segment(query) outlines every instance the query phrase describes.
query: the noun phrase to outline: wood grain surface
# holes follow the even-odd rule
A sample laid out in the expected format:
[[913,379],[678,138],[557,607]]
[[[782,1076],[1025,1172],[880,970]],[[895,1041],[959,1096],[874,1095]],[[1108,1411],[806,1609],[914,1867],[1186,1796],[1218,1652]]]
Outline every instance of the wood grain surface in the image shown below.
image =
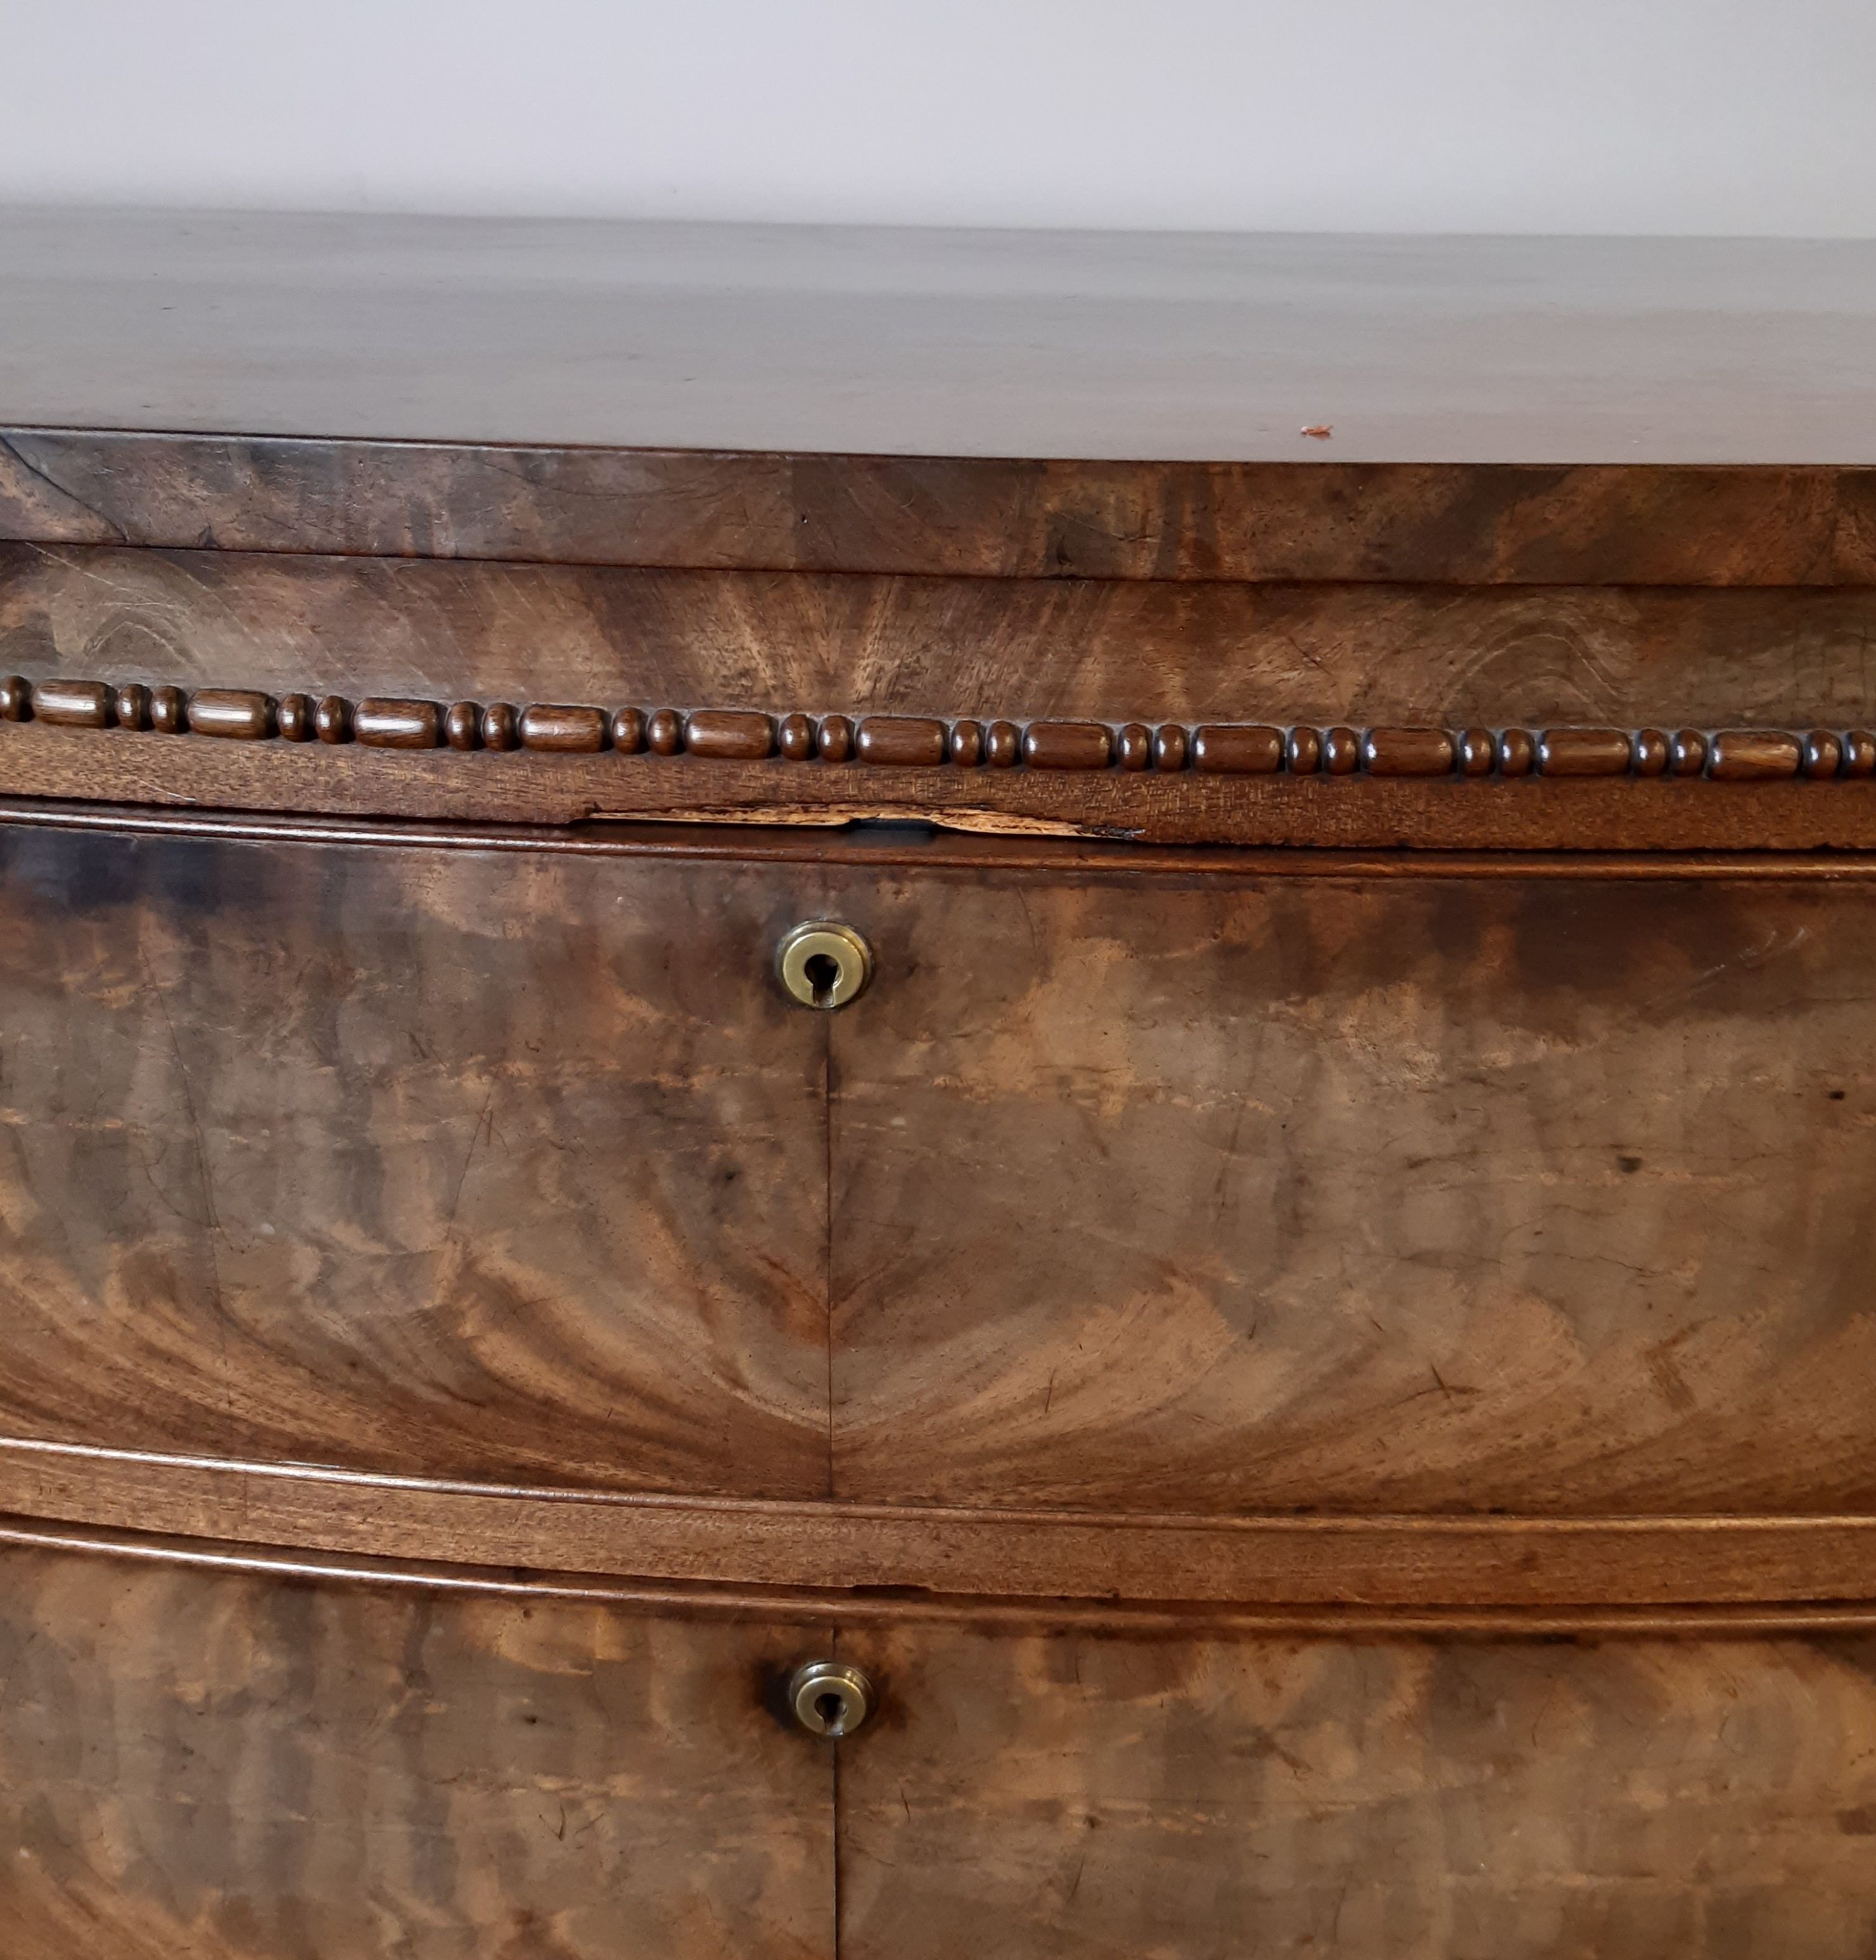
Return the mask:
[[1432,1609],[1652,1609],[1723,1606],[1798,1608],[1876,1601],[1876,1519],[1871,1516],[1237,1516],[1053,1508],[766,1500],[428,1481],[274,1463],[242,1463],[0,1437],[0,1513],[99,1528],[390,1559],[760,1587],[977,1596],[1036,1612],[1038,1602]]
[[[1026,772],[1155,775],[1387,779],[1693,781],[1728,783],[1867,781],[1876,775],[1876,735],[1869,730],[1558,727],[1285,726],[1260,722],[1111,725],[1099,721],[995,721],[897,715],[774,715],[755,709],[611,708],[587,704],[428,700],[262,691],[0,676],[0,721],[58,729],[193,736],[261,744],[354,745],[374,750],[591,756],[604,752],[747,764],[781,756],[790,762],[865,765],[852,772],[1022,768]],[[116,750],[73,748],[64,752],[73,763],[87,756],[107,775]]]
[[354,844],[561,858],[651,858],[678,863],[847,867],[883,870],[1040,872],[1059,876],[1172,873],[1230,886],[1263,878],[1389,884],[1398,882],[1572,883],[1789,884],[1862,889],[1876,880],[1876,859],[1865,854],[1774,852],[1438,852],[1156,846],[1028,833],[976,834],[913,823],[850,826],[623,822],[581,826],[477,825],[128,807],[107,803],[0,797],[0,824],[99,835],[202,838],[263,844]]
[[[221,807],[556,824],[605,816],[826,823],[878,816],[1164,842],[1516,848],[1798,849],[1876,846],[1876,794],[1855,777],[1876,759],[1868,590],[1206,584],[642,570],[14,545],[0,548],[0,669],[69,688],[81,722],[115,689],[123,727],[6,720],[0,729],[0,793]],[[1505,772],[1476,781],[1341,775],[1338,730],[1406,733],[1444,728],[1455,768],[1505,730]],[[1539,752],[1535,732],[1559,727],[1626,731],[1642,778],[1505,781]],[[1288,769],[1307,750],[1317,774],[1215,776],[1193,730],[1237,722],[1291,729]],[[180,726],[193,690],[240,700],[239,727],[288,739],[176,743],[139,730]],[[1027,724],[1106,726],[1107,746],[1072,749],[1075,768],[1040,767],[1059,743],[1006,769]],[[771,718],[767,736],[680,756],[690,711]],[[954,724],[950,749],[855,741],[849,722],[887,716]],[[543,752],[505,753],[527,733],[515,706],[583,711]],[[1199,767],[1133,767],[1155,724]],[[1774,762],[1796,779],[1768,781],[1750,736],[1783,730]],[[1722,743],[1696,733],[1686,764],[1669,738],[1677,730],[1733,731]],[[419,747],[358,749],[348,733],[387,743],[401,728]],[[1376,769],[1403,747],[1372,740]],[[1709,762],[1725,781],[1687,784]]]
[[1876,1632],[1876,1601],[1530,1607],[1384,1607],[999,1597],[907,1588],[825,1589],[504,1568],[410,1558],[393,1559],[55,1522],[0,1514],[0,1545],[209,1570],[521,1599],[576,1599],[628,1611],[809,1626],[831,1634],[843,1625],[963,1624],[981,1631],[999,1628],[1209,1638],[1300,1634],[1340,1638],[1375,1636],[1548,1639],[1560,1635],[1757,1637],[1834,1632]]
[[1546,585],[1866,585],[1876,573],[1876,470],[1839,468],[1104,462],[482,445],[18,428],[0,430],[0,537],[33,542],[685,568],[1105,579],[1409,581]]
[[24,674],[306,693],[632,705],[1051,720],[1314,722],[1318,724],[1858,725],[1876,718],[1875,593],[1866,587],[1725,589],[1218,582],[670,570],[12,544],[0,546],[0,670]]
[[[0,1949],[14,1960],[518,1960],[1340,1955],[1349,1960],[1863,1960],[1876,1949],[1876,392],[1852,383],[1876,304],[1876,247],[1701,241],[1008,240],[661,228],[13,213],[0,226]],[[875,979],[837,1017],[790,1006],[771,972],[782,932],[820,917],[866,936]],[[811,1652],[864,1665],[882,1707],[837,1750],[784,1723],[779,1684]],[[1427,877],[1399,846],[1465,854]]]
[[827,1481],[823,1027],[780,995],[768,972],[775,937],[811,905],[795,874],[628,862],[115,838],[7,827],[0,835],[0,1424],[32,1435],[451,1475],[773,1494],[822,1494]]
[[0,1551],[0,1900],[8,1960],[713,1960],[725,1952],[778,1960],[833,1954],[833,1768],[828,1755],[769,1713],[764,1696],[801,1656],[805,1631],[620,1613],[598,1602],[481,1598],[145,1564],[11,1546]]
[[1216,881],[830,873],[830,905],[874,947],[876,983],[832,1028],[836,1494],[844,1498],[1183,1511],[1739,1513],[1876,1510],[1876,1320],[1865,1281],[1876,1204],[1876,1080],[1869,1071],[1876,912],[1859,889],[1772,883],[1219,883]]
[[[1868,780],[1702,781],[1695,789],[1673,778],[1492,781],[1096,772],[712,761],[658,754],[537,754],[257,743],[177,742],[157,733],[70,730],[0,721],[0,798],[15,803],[65,800],[194,811],[397,819],[455,827],[465,844],[483,827],[554,829],[591,823],[827,829],[853,824],[928,825],[1001,838],[1055,838],[1167,848],[1228,846],[1321,851],[1795,853],[1876,851],[1876,784]],[[680,739],[672,714],[670,749]]]
[[1771,883],[1862,887],[1876,877],[1876,859],[1862,854],[1738,852],[1439,852],[1157,846],[1029,833],[978,834],[915,823],[847,826],[625,822],[560,826],[457,823],[200,810],[0,796],[0,824],[94,835],[204,838],[258,843],[359,844],[552,857],[645,857],[681,862],[1069,873],[1174,873],[1232,885],[1262,877],[1349,881],[1617,882],[1648,883]]
[[[808,1497],[827,1494],[828,1165],[832,1164],[835,1493],[842,1497],[1204,1514],[1288,1510],[1821,1514],[1870,1508],[1863,1248],[1866,899],[1855,880],[1170,877],[1132,885],[1087,868],[963,877],[827,864],[701,869],[677,857],[339,848],[263,852],[236,843],[8,827],[5,1076],[12,1258],[5,1421],[27,1437],[441,1477]],[[785,1004],[767,971],[781,930],[830,912],[874,940],[881,977],[857,1007],[828,1023]]]
[[1875,1644],[1868,1638],[1527,1644],[1285,1640],[1144,1643],[1073,1636],[1021,1639],[911,1629],[842,1633],[839,1650],[888,1685],[877,1723],[841,1747],[839,1946],[847,1960],[940,1960],[967,1951],[1033,1960],[1231,1960],[1334,1954],[1352,1960],[1862,1960],[1876,1944]]

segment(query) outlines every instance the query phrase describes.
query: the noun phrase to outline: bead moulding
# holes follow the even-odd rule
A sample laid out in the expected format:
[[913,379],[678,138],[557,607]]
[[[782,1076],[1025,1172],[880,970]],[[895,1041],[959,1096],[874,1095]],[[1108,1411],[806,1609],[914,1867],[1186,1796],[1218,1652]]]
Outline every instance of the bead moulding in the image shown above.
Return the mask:
[[252,691],[8,676],[0,679],[0,720],[82,730],[122,730],[230,740],[355,744],[368,748],[639,756],[667,759],[1041,770],[1407,778],[1656,778],[1730,781],[1876,778],[1876,734],[1868,730],[1376,726],[1109,722],[769,712],[741,708],[607,708],[581,705],[435,701]]

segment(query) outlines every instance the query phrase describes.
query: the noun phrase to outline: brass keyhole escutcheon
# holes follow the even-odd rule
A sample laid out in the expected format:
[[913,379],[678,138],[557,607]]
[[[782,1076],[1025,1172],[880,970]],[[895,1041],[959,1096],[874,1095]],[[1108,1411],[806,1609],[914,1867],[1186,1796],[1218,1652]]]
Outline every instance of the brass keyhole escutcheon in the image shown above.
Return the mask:
[[860,935],[846,925],[830,921],[810,921],[796,926],[785,936],[779,950],[778,969],[782,985],[793,999],[804,1006],[826,1011],[843,1007],[858,997],[871,978],[873,963],[871,950]]
[[872,1682],[862,1671],[849,1665],[830,1660],[806,1662],[795,1670],[788,1683],[788,1702],[798,1723],[812,1735],[836,1740],[852,1733],[868,1717],[877,1700]]

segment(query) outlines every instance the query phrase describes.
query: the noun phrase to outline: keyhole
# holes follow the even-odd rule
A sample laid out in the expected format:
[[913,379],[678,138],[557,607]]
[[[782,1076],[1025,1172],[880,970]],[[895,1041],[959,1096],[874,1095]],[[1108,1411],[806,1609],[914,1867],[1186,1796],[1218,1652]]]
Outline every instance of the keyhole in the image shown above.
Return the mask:
[[840,980],[840,968],[836,959],[829,954],[817,953],[811,955],[804,963],[804,972],[813,997],[813,1004],[818,1008],[828,1008],[833,1004],[832,996]]
[[830,1661],[804,1662],[791,1677],[787,1690],[788,1704],[799,1725],[812,1735],[835,1741],[847,1737],[866,1722],[876,1698],[873,1684],[861,1670],[847,1663]]
[[872,958],[865,941],[850,928],[835,921],[818,921],[799,924],[785,935],[777,951],[779,977],[785,990],[799,1005],[824,1011],[846,1007],[864,990],[871,974]]

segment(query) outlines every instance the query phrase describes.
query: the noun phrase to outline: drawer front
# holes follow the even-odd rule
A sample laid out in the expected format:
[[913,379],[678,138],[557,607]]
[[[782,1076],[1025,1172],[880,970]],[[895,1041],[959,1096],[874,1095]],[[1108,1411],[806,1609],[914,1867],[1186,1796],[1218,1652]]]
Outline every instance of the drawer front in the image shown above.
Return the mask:
[[887,1717],[843,1751],[839,1790],[840,1951],[846,1960],[941,1960],[973,1951],[1022,1960],[1261,1960],[1335,1954],[1349,1960],[1858,1960],[1876,1947],[1875,1643],[1868,1638],[1572,1642],[1305,1640],[1137,1641],[924,1630],[842,1639],[892,1692]]
[[831,901],[875,943],[879,978],[835,1024],[833,1140],[836,1490],[842,1497],[1217,1512],[1291,1510],[1563,1513],[1868,1510],[1876,1505],[1876,1319],[1868,1284],[1876,1199],[1876,886],[1864,883],[1496,876],[1155,880],[904,874],[893,883],[852,876]]
[[825,1753],[764,1711],[762,1686],[799,1659],[801,1631],[651,1618],[574,1599],[490,1598],[215,1571],[0,1547],[0,1904],[9,1960],[705,1960],[729,1952],[760,1960],[832,1956],[833,1771]]
[[768,951],[794,914],[776,875],[645,859],[65,835],[5,826],[0,843],[0,1428],[53,1440],[462,1477],[776,1495],[824,1495],[827,1480],[823,1029],[774,987]]

